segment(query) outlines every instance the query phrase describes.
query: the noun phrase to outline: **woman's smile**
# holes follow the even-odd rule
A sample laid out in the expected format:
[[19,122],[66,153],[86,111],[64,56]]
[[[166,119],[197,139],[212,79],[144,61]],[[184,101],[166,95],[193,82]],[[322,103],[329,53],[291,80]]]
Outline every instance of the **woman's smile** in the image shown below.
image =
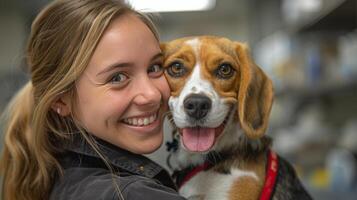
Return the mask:
[[124,122],[124,123],[132,126],[139,127],[146,126],[151,124],[155,121],[157,120],[157,115],[158,117],[157,111],[156,113],[150,114],[145,114],[141,116],[134,117],[128,118],[123,119],[122,122]]
[[120,121],[123,123],[123,125],[137,133],[142,134],[158,134],[162,124],[162,120],[159,113],[155,113],[153,114],[152,114],[141,117],[126,118],[126,119]]

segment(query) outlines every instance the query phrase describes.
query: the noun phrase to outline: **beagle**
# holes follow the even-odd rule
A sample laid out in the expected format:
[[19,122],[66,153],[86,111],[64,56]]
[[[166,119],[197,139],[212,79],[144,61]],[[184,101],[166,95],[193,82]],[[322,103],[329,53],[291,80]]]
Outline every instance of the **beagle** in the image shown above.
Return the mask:
[[171,90],[171,95],[169,100],[170,114],[169,118],[174,126],[173,138],[179,142],[172,154],[178,164],[178,168],[174,174],[180,193],[190,199],[220,200],[247,199],[312,199],[302,186],[290,164],[270,150],[271,140],[265,133],[267,128],[274,95],[272,82],[266,75],[253,61],[249,53],[247,45],[224,38],[208,36],[182,38],[161,44],[164,56],[164,62],[165,74]]

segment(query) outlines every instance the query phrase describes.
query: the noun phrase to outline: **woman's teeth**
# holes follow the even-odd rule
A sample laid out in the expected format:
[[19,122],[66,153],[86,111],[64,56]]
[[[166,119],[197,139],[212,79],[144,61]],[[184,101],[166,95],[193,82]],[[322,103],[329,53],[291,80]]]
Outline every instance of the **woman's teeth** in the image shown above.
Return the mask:
[[127,118],[123,120],[124,122],[124,123],[135,126],[144,126],[148,125],[152,123],[156,120],[157,116],[155,113],[154,115],[148,116],[150,117],[138,118]]

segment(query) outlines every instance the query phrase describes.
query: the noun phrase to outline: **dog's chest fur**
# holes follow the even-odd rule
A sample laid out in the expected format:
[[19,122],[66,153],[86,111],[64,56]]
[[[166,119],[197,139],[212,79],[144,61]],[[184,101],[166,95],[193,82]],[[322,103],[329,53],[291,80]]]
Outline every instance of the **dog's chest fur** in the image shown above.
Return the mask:
[[180,194],[188,198],[195,198],[209,200],[217,200],[215,199],[227,200],[232,199],[233,196],[237,196],[239,198],[240,194],[236,187],[241,184],[243,184],[242,181],[245,180],[245,184],[247,184],[246,180],[247,181],[251,182],[251,185],[255,185],[259,183],[259,178],[256,173],[248,171],[244,171],[239,169],[232,169],[230,174],[225,174],[211,170],[201,172],[195,176],[180,189]]
[[265,160],[263,155],[254,159],[244,159],[236,157],[220,162],[207,170],[203,170],[196,174],[187,182],[183,184],[179,191],[181,195],[189,199],[198,199],[213,200],[220,199],[224,200],[245,199],[258,199],[260,194],[265,175],[265,169],[264,164]]

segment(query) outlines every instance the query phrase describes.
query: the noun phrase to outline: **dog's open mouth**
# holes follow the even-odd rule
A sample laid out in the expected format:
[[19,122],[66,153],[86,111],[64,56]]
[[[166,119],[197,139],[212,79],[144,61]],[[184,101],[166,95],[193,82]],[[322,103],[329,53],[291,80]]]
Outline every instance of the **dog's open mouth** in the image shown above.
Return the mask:
[[227,123],[228,119],[230,115],[230,111],[225,118],[225,119],[217,128],[199,127],[201,126],[184,128],[180,129],[181,139],[182,137],[182,142],[186,149],[192,152],[204,152],[208,151],[213,147],[215,143],[217,138],[221,135]]

